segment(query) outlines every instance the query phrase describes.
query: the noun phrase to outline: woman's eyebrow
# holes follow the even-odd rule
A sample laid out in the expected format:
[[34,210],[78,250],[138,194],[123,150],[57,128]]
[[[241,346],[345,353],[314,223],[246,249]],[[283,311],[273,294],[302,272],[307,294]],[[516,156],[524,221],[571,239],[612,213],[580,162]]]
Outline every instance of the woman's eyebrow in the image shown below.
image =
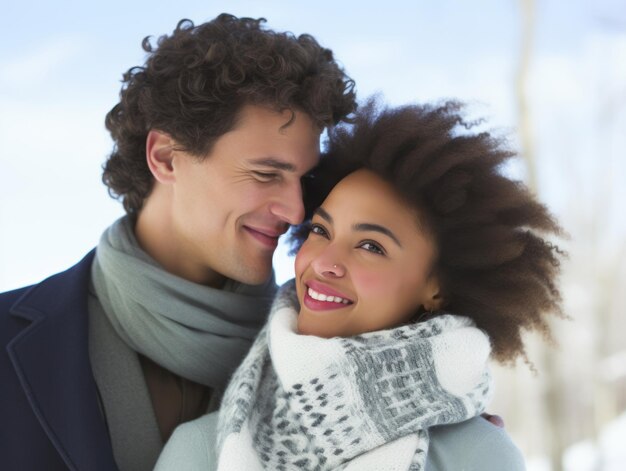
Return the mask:
[[[383,226],[377,224],[369,223],[357,223],[352,226],[352,230],[363,232],[368,231],[372,231],[381,233],[387,236],[393,240],[400,248],[403,248],[402,244],[393,232],[387,228]],[[319,216],[331,224],[334,224],[334,221],[331,215],[321,207],[319,207],[314,211],[314,215],[318,215]]]
[[314,212],[313,214],[319,216],[324,219],[331,224],[335,223],[334,222],[334,221],[330,214],[321,207],[318,207]]

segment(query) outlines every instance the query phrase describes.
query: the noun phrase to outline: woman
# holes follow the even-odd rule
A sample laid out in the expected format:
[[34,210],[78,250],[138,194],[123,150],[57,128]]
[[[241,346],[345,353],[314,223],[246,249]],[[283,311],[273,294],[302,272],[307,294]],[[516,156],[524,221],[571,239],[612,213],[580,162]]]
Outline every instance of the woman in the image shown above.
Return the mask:
[[293,469],[524,470],[523,458],[502,430],[477,417],[489,402],[491,385],[487,362],[489,355],[506,364],[525,354],[520,332],[527,329],[548,332],[546,315],[560,313],[560,295],[554,282],[559,270],[560,251],[542,237],[561,234],[559,225],[523,185],[504,176],[500,167],[514,155],[487,133],[473,134],[460,130],[472,127],[462,120],[459,104],[449,103],[439,107],[416,106],[378,112],[373,102],[359,113],[354,126],[337,129],[330,135],[327,155],[308,189],[310,200],[328,195],[315,211],[309,224],[294,233],[297,244],[302,244],[295,259],[296,279],[282,288],[266,326],[231,381],[222,403],[214,446],[215,416],[182,426],[164,452],[157,468],[212,469]]

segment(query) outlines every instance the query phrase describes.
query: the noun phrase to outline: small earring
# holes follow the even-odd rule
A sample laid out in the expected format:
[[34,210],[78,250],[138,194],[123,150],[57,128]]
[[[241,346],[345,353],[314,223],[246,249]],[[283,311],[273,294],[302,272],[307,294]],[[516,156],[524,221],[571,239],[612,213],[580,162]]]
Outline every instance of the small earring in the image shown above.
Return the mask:
[[338,267],[335,263],[333,266],[334,270],[335,269]]

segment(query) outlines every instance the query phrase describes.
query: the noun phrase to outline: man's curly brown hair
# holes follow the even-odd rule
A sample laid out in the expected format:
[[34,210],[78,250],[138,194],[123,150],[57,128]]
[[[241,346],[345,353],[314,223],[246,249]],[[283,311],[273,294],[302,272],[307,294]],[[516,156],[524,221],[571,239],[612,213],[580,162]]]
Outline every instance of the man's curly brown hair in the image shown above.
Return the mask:
[[106,116],[106,125],[116,145],[104,166],[103,180],[112,196],[122,198],[126,212],[136,216],[153,185],[153,178],[146,163],[145,147],[148,132],[153,129],[167,133],[186,151],[200,159],[207,157],[215,141],[235,126],[240,109],[247,104],[267,106],[278,111],[297,109],[304,112],[321,128],[336,124],[356,109],[354,83],[335,61],[331,51],[320,46],[312,36],[305,34],[296,37],[290,33],[280,33],[263,27],[264,19],[240,18],[227,14],[222,14],[213,20],[196,26],[189,20],[181,20],[172,34],[161,36],[153,48],[148,37],[143,40],[142,47],[149,54],[144,66],[131,68],[124,74],[120,100]]
[[[445,311],[471,317],[488,335],[492,343],[494,358],[504,363],[512,363],[519,355],[526,356],[521,333],[526,330],[537,330],[550,337],[547,315],[562,315],[560,294],[556,279],[560,270],[560,260],[565,254],[545,238],[564,235],[560,225],[523,183],[510,179],[502,173],[503,167],[515,154],[506,148],[503,142],[486,132],[471,133],[472,124],[465,121],[461,113],[463,106],[457,102],[448,102],[442,105],[407,106],[395,109],[380,109],[372,99],[356,116],[353,126],[339,126],[329,133],[327,149],[319,167],[305,188],[308,219],[339,179],[360,168],[370,169],[393,185],[409,204],[417,209],[421,223],[432,235],[437,247],[438,257],[432,270],[439,279]],[[307,225],[303,224],[291,233],[296,251],[308,234]]]

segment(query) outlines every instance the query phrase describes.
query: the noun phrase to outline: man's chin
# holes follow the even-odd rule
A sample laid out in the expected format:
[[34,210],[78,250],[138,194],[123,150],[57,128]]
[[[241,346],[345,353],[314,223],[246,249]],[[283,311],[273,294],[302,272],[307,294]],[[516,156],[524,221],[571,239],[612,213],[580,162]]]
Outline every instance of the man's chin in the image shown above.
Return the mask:
[[240,274],[239,279],[235,280],[242,283],[250,285],[262,285],[267,283],[273,276],[273,271],[271,265],[268,267],[263,267],[253,268],[251,267],[243,273]]

